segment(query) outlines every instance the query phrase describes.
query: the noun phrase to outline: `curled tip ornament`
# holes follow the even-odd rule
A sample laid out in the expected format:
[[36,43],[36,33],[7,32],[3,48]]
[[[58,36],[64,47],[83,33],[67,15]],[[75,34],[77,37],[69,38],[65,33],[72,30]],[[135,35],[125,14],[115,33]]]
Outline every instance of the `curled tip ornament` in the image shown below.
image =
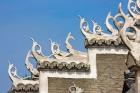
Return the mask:
[[34,38],[32,37],[29,38],[34,42],[35,42]]
[[120,2],[118,8],[119,13],[122,13],[122,4]]
[[82,18],[79,14],[78,16],[81,20],[83,17]]

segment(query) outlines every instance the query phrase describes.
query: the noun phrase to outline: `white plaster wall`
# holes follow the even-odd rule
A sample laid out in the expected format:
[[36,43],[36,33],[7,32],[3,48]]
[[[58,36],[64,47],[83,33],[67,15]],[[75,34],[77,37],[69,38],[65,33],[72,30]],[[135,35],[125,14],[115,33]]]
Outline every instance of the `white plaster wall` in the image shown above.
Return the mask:
[[77,79],[81,78],[90,79],[88,78],[96,79],[97,77],[96,61],[96,55],[99,54],[127,54],[128,52],[128,50],[123,48],[117,48],[111,47],[113,48],[89,48],[88,51],[88,59],[87,59],[90,64],[90,71],[89,73],[85,72],[70,72],[54,71],[40,71],[39,84],[39,90],[40,88],[39,92],[42,93],[48,93],[48,77],[52,77],[63,78],[73,78]]
[[40,70],[39,81],[39,93],[48,93],[48,78],[45,74],[45,72],[41,71]]

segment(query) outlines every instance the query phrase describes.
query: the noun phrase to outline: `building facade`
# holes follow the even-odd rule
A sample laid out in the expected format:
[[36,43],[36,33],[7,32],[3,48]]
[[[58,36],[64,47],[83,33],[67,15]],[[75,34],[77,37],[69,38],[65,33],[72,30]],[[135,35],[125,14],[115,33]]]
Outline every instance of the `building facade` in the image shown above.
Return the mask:
[[[100,25],[93,21],[92,20],[93,26],[93,30],[90,30],[88,23],[84,18],[80,17],[80,29],[85,38],[85,47],[87,50],[87,52],[76,51],[70,43],[70,40],[74,39],[70,32],[65,40],[65,44],[67,51],[60,50],[59,44],[50,40],[51,44],[51,50],[52,54],[49,56],[45,56],[42,52],[41,46],[32,38],[33,43],[31,48],[27,54],[25,61],[26,66],[32,76],[28,77],[22,77],[18,76],[17,71],[13,64],[9,64],[8,72],[11,79],[13,83],[9,92],[12,93],[140,93],[140,86],[139,82],[140,78],[139,66],[140,62],[140,55],[139,51],[140,47],[140,14],[139,10],[140,6],[140,1],[138,0],[134,1],[130,0],[128,2],[128,9],[129,13],[127,14],[124,13],[121,7],[121,3],[119,6],[119,12],[113,17],[110,12],[106,19],[106,26],[108,30],[112,34],[108,34],[103,31]],[[30,58],[36,60],[36,67],[30,62]],[[109,23],[111,19],[114,23]]]

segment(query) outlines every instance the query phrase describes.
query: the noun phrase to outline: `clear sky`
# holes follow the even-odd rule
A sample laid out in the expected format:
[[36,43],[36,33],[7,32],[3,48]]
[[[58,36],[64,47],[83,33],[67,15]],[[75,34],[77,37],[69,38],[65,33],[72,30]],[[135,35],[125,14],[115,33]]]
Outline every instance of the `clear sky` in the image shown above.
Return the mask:
[[31,47],[32,46],[32,42],[29,37],[32,37],[42,46],[44,54],[49,55],[50,53],[50,45],[49,38],[50,38],[54,41],[58,42],[62,48],[63,50],[64,48],[64,42],[66,37],[69,32],[73,33],[71,34],[77,39],[71,43],[73,44],[73,45],[77,50],[86,51],[84,48],[84,38],[79,29],[79,25],[80,19],[79,21],[78,15],[80,15],[84,17],[90,22],[92,22],[89,20],[93,19],[102,26],[103,30],[106,31],[104,23],[105,23],[105,19],[109,11],[111,11],[113,15],[114,13],[115,15],[118,11],[118,5],[121,1],[122,3],[123,8],[126,12],[127,4],[127,0],[0,0],[0,54],[0,61],[1,65],[0,66],[0,93],[7,93],[7,92],[10,87],[12,82],[11,82],[7,72],[8,68],[8,60],[9,60],[16,66],[18,70],[18,74],[21,76],[25,76],[27,73],[29,76],[29,72],[26,69],[24,62],[27,53]]

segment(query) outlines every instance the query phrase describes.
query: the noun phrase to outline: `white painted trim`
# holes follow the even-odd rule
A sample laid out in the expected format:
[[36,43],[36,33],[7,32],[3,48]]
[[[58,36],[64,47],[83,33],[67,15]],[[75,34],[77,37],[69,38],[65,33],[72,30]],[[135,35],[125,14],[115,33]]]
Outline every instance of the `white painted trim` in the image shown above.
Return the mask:
[[95,78],[97,77],[97,73],[96,68],[97,70],[96,65],[96,55],[99,54],[127,54],[128,52],[128,50],[123,48],[122,49],[118,48],[89,48],[88,51],[88,59],[86,60],[90,60],[87,62],[89,62],[91,71],[89,72],[71,72],[57,71],[41,71],[39,72],[43,72],[42,74],[44,73],[46,75],[42,75],[45,76],[50,77],[65,78]]
[[43,73],[45,72],[40,71],[39,82],[39,93],[48,93],[48,77]]

